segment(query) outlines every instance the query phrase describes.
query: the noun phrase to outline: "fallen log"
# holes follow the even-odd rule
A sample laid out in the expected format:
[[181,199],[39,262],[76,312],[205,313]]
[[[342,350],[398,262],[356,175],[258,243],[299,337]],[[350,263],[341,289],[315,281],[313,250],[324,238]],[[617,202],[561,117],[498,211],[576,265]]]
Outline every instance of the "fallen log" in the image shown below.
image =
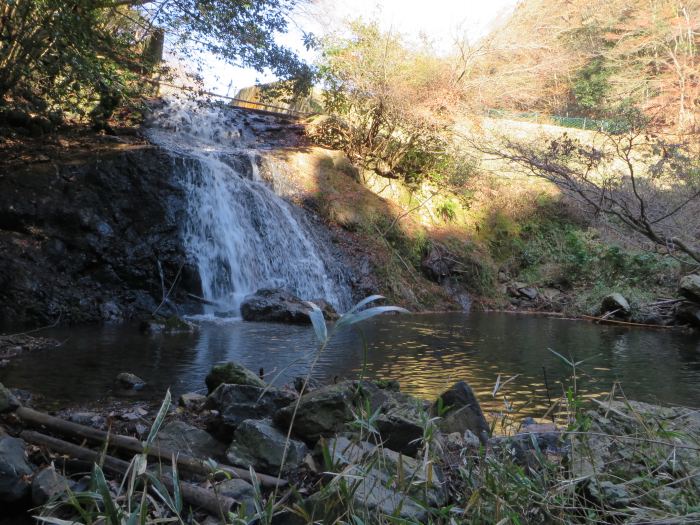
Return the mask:
[[[143,452],[143,443],[134,437],[112,434],[90,427],[71,422],[25,407],[20,407],[14,412],[25,424],[33,428],[46,429],[66,437],[88,441],[101,444],[108,443],[108,446],[134,454],[139,454]],[[178,468],[198,475],[209,476],[213,473],[211,467],[203,461],[185,454],[154,445],[148,449],[148,455],[169,462],[175,453]],[[250,472],[244,469],[217,464],[216,469],[225,473],[232,477],[253,481]],[[288,484],[287,480],[264,474],[256,474],[257,481],[263,486],[269,488],[282,487]]]
[[[24,441],[45,447],[55,452],[73,457],[79,460],[95,463],[101,462],[104,469],[112,474],[123,475],[129,470],[129,462],[89,449],[31,430],[25,430],[19,435]],[[232,510],[237,503],[234,499],[226,496],[218,495],[213,492],[203,488],[186,482],[180,481],[179,485],[183,500],[194,507],[199,508],[214,516],[221,517]],[[166,476],[159,478],[171,493],[174,487],[173,480]]]
[[627,321],[623,321],[585,315],[582,315],[581,318],[598,324],[604,324],[624,326],[637,327],[660,329],[676,329],[680,327],[675,326],[659,325],[639,323]]

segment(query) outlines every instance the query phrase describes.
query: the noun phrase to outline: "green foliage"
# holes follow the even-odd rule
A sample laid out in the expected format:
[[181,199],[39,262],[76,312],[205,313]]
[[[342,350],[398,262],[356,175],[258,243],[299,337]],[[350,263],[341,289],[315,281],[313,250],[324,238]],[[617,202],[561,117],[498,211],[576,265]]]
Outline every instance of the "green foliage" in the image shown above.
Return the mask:
[[436,211],[441,218],[446,222],[451,222],[455,220],[457,216],[458,205],[455,201],[451,200],[446,200],[438,205],[436,208]]
[[574,99],[574,103],[586,114],[592,116],[597,116],[604,110],[606,99],[610,90],[610,84],[609,84],[611,73],[607,68],[605,62],[602,58],[599,57],[594,59],[577,71],[572,83],[572,92]]

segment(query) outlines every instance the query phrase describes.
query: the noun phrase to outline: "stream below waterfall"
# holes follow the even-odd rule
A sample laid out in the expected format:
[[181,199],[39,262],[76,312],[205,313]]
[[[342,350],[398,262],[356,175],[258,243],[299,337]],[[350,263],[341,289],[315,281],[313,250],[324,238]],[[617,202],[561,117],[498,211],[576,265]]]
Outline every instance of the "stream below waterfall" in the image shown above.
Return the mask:
[[[567,385],[572,371],[548,349],[577,360],[586,360],[578,369],[580,391],[587,397],[608,393],[617,380],[629,399],[700,407],[700,339],[695,335],[672,331],[630,329],[528,315],[472,312],[377,317],[360,325],[367,343],[367,372],[368,377],[399,380],[403,391],[430,400],[458,379],[469,381],[487,411],[501,411],[504,406],[504,396],[522,415],[541,416],[550,402],[562,394],[563,385]],[[64,341],[62,348],[23,354],[0,371],[0,382],[8,386],[27,389],[43,397],[37,403],[55,407],[86,403],[120,395],[114,379],[122,371],[132,372],[144,379],[149,385],[135,396],[154,400],[162,397],[168,387],[176,395],[189,391],[204,391],[204,378],[213,364],[231,360],[242,363],[257,372],[262,366],[267,379],[283,385],[308,372],[315,346],[312,327],[222,320],[202,323],[196,334],[146,336],[134,326],[59,328],[41,334]],[[362,369],[364,348],[359,332],[352,329],[338,332],[319,360],[312,376],[320,382],[329,382],[336,378],[357,378]],[[500,374],[502,383],[514,376],[495,399],[491,393]]]

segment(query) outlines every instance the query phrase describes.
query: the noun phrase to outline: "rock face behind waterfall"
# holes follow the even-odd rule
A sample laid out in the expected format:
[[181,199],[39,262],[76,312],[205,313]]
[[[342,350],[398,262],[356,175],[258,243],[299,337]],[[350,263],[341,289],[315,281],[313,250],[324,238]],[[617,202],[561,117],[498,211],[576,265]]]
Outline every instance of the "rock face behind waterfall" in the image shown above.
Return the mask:
[[150,145],[91,137],[89,144],[46,151],[54,157],[40,157],[38,162],[17,161],[13,164],[6,159],[0,164],[0,319],[8,323],[48,323],[60,318],[60,322],[120,322],[154,310],[162,297],[161,271],[165,282],[170,283],[180,271],[181,286],[170,297],[181,304],[186,301],[186,283],[194,281],[180,241],[179,227],[184,209],[184,192],[172,179],[173,164],[171,159],[157,148]]

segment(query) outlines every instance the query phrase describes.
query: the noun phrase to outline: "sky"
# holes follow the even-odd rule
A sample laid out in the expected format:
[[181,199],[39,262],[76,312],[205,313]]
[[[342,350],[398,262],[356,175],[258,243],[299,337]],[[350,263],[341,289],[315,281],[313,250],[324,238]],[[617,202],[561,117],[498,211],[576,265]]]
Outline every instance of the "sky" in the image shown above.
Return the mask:
[[[383,29],[395,31],[411,37],[425,35],[438,51],[447,51],[456,39],[464,36],[473,41],[486,34],[495,21],[506,15],[515,7],[517,0],[315,0],[295,10],[290,17],[289,32],[278,37],[279,42],[296,51],[306,60],[313,61],[315,56],[304,49],[302,43],[302,34],[307,31],[319,37],[328,32],[341,30],[344,21],[360,17],[367,20],[377,20]],[[257,81],[264,82],[275,80],[274,75],[257,73],[253,69],[234,67],[210,56],[205,58],[203,73],[205,88],[219,94],[233,96],[240,88],[252,85]]]

